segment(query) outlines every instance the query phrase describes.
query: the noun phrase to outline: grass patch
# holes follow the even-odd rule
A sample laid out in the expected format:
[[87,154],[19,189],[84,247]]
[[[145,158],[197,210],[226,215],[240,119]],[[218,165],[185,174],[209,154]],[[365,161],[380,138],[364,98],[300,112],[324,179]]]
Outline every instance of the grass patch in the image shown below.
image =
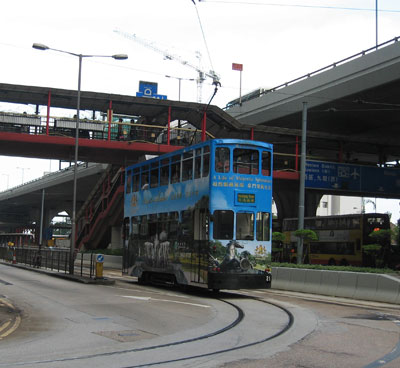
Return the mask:
[[400,273],[388,268],[376,268],[366,267],[344,266],[332,266],[322,265],[314,264],[316,265],[307,264],[303,264],[299,265],[291,263],[281,263],[273,262],[270,267],[285,267],[289,268],[310,269],[320,270],[341,271],[353,272],[374,273],[396,274]]

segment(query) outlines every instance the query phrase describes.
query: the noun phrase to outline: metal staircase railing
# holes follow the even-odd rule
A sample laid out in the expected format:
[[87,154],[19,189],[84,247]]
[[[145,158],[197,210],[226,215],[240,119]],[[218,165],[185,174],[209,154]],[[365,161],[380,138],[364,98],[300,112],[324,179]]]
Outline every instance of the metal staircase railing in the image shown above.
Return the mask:
[[77,217],[77,231],[76,248],[80,249],[84,246],[90,249],[96,249],[106,231],[110,225],[110,221],[113,217],[111,212],[120,210],[123,206],[122,204],[124,183],[124,169],[110,165],[109,166],[96,185],[80,210]]

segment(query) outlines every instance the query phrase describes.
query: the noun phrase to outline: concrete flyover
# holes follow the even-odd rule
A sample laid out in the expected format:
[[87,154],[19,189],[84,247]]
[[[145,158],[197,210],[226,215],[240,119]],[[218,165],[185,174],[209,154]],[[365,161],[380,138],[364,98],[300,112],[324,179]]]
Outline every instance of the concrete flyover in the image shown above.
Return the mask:
[[[45,214],[44,219],[44,223],[49,224],[52,218],[58,213],[64,211],[70,213],[72,208],[73,166],[62,170],[48,174],[40,178],[2,192],[0,192],[0,230],[9,231],[16,227],[25,228],[31,228],[33,223],[40,224],[41,205],[43,189],[45,195],[44,206]],[[79,190],[77,194],[77,203],[79,208],[91,192],[108,165],[88,163],[79,165],[77,173],[77,177]]]
[[317,157],[325,161],[342,161],[375,165],[400,158],[400,126],[398,117],[400,108],[400,38],[398,37],[385,43],[354,55],[321,69],[271,89],[257,91],[240,105],[237,99],[228,104],[225,110],[242,124],[256,127],[264,132],[274,144],[276,151],[294,153],[295,139],[292,145],[288,145],[288,136],[301,136],[301,129],[303,102],[307,102],[308,108],[307,136],[308,160]]

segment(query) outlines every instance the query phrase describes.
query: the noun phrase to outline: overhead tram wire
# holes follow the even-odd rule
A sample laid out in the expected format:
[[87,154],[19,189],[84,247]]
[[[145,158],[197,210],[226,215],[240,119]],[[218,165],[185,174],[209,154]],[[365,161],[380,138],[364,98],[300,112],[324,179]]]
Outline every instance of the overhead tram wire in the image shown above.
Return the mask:
[[203,39],[207,53],[207,54],[210,64],[212,70],[215,70],[212,62],[211,57],[208,46],[204,31],[201,20],[200,15],[197,8],[197,4],[196,4],[195,0],[191,0],[195,7],[197,16],[202,34]]
[[[197,8],[197,4],[196,4],[195,0],[191,0],[195,7],[197,16],[199,23],[202,35],[210,65],[212,70],[214,70],[213,64],[211,59],[211,55],[208,46],[201,20],[200,15]],[[218,87],[222,86],[218,78],[213,80],[213,85],[215,86],[214,91],[208,103],[205,107],[203,112],[203,116],[204,116],[217,92],[218,92]],[[197,127],[191,139],[190,145],[192,144],[195,136],[198,130]]]
[[[242,5],[267,6],[276,7],[287,7],[300,8],[319,9],[338,10],[355,11],[359,11],[376,12],[375,8],[346,7],[321,5],[294,4],[286,3],[286,4],[266,2],[243,1],[215,0],[198,0],[204,3],[224,4],[235,5],[233,4]],[[400,13],[400,10],[390,9],[379,9],[378,12],[395,13]]]

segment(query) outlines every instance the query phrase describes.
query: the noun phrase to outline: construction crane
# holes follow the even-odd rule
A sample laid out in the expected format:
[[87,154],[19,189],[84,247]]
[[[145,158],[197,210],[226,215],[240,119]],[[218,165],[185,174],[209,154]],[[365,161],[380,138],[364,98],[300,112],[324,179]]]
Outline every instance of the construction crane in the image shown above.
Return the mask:
[[[208,72],[201,70],[199,66],[194,65],[187,61],[182,59],[180,56],[174,55],[164,50],[162,50],[157,47],[152,43],[140,37],[139,38],[136,34],[132,34],[116,29],[115,28],[114,32],[128,39],[136,42],[154,51],[163,55],[165,59],[170,60],[174,60],[180,63],[197,71],[198,75],[196,80],[197,84],[197,99],[200,103],[202,99],[202,85],[206,78],[207,77],[212,79],[212,84],[216,86],[220,86],[220,80],[218,75],[212,70]],[[197,52],[197,56],[200,60],[201,57],[201,53]]]

